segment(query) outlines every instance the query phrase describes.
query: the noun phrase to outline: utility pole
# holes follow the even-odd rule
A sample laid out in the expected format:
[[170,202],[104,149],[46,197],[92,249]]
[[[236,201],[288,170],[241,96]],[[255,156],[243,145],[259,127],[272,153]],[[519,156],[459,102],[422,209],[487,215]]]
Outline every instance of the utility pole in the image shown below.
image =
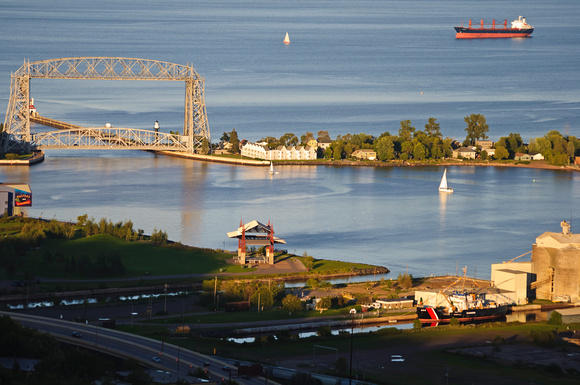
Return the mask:
[[217,304],[216,300],[217,296],[217,276],[215,277],[214,290],[214,306],[217,310]]
[[166,305],[167,301],[167,290],[168,286],[166,283],[164,286],[165,297],[164,302],[164,313],[167,314],[167,309]]

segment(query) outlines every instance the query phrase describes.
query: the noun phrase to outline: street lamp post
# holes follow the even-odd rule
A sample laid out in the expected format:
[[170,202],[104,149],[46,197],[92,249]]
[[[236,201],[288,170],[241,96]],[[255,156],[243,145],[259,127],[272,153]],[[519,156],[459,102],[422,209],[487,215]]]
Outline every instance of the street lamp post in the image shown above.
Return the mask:
[[350,311],[351,317],[351,338],[350,351],[349,380],[349,385],[351,385],[352,381],[352,369],[353,349],[353,344],[354,324],[354,318],[356,313],[356,309],[352,308]]
[[167,289],[168,285],[166,283],[164,286],[165,297],[164,302],[164,312],[166,315],[167,311],[166,309],[167,295]]
[[131,320],[131,328],[133,328],[133,317],[139,313],[134,312],[133,310],[133,306],[132,304]]
[[160,126],[159,127],[159,122],[156,120],[154,124],[155,138],[155,144],[157,144],[158,138],[158,134]]

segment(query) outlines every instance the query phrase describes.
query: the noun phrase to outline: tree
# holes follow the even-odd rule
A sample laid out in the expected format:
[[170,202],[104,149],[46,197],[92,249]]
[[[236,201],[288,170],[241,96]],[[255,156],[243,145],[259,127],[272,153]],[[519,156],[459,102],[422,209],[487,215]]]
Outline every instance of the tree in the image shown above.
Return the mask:
[[332,149],[330,146],[328,147],[324,150],[324,156],[326,159],[330,159],[332,156]]
[[404,274],[399,273],[397,280],[399,285],[404,288],[407,289],[411,287],[412,287],[412,279],[413,279],[411,274],[404,273]]
[[439,123],[436,122],[436,119],[432,117],[428,119],[428,123],[425,126],[425,132],[428,136],[442,138],[442,134],[440,132],[440,127]]
[[411,141],[412,139],[413,133],[415,132],[416,128],[411,125],[411,121],[409,120],[405,120],[400,122],[399,136],[402,140],[401,139],[402,142],[407,141]]
[[414,148],[412,141],[404,141],[401,145],[401,153],[402,151],[401,159],[405,160],[409,159],[410,156]]
[[497,160],[507,159],[509,158],[509,154],[508,150],[504,147],[500,145],[496,145],[495,151],[493,157]]
[[381,136],[374,142],[374,149],[377,154],[377,157],[381,160],[391,160],[395,158],[395,147],[393,139],[390,135]]
[[418,142],[414,147],[413,151],[413,155],[414,159],[421,160],[425,159],[426,157],[426,149],[424,145],[420,142]]
[[575,147],[573,142],[571,141],[569,141],[566,148],[566,153],[569,157],[573,157],[575,154]]
[[332,304],[332,298],[328,296],[326,297],[322,297],[316,304],[316,309],[320,310],[321,314],[323,310],[327,310],[331,308]]
[[343,151],[344,147],[344,145],[342,141],[338,142],[333,142],[331,145],[331,146],[333,153],[333,158],[336,160],[341,160],[342,158]]
[[295,312],[301,310],[301,302],[299,298],[292,294],[288,294],[282,301],[282,308],[286,311],[288,311],[290,315]]
[[221,141],[225,142],[229,142],[230,140],[230,134],[228,132],[224,132],[221,137],[220,140]]
[[313,257],[308,255],[306,251],[305,251],[303,255],[304,260],[303,261],[304,266],[309,270],[311,270],[314,266],[314,261],[315,261]]
[[551,151],[551,143],[549,139],[545,137],[538,137],[540,138],[535,138],[530,140],[530,143],[528,149],[530,153],[540,153],[545,156],[550,149]]
[[209,148],[209,144],[207,140],[208,139],[204,137],[202,140],[202,144],[201,153],[204,155],[208,154]]
[[471,145],[475,145],[475,140],[480,139],[488,139],[486,133],[490,131],[484,116],[479,114],[472,114],[464,118],[464,120],[467,124],[465,130],[467,133],[466,141],[467,139]]
[[239,145],[239,141],[237,133],[234,127],[230,135],[230,140],[229,142],[232,146],[232,152],[236,154],[240,152]]
[[499,146],[505,147],[509,153],[509,157],[512,158],[516,152],[522,152],[526,150],[523,145],[523,141],[520,135],[521,134],[511,133],[506,137],[501,137],[497,143],[496,142],[496,147]]
[[267,286],[262,286],[256,291],[252,297],[252,304],[256,305],[260,310],[265,309],[271,309],[274,303],[274,298],[273,294],[271,290],[269,290]]
[[330,136],[328,131],[319,130],[317,134],[317,141],[320,142],[324,140],[327,141],[331,141]]
[[313,133],[309,132],[306,132],[306,134],[301,136],[301,143],[305,145],[307,145],[307,144],[310,140],[314,139],[314,137]]
[[285,146],[295,146],[297,145],[299,141],[297,137],[292,133],[285,133],[284,135],[280,137],[279,141],[280,145]]

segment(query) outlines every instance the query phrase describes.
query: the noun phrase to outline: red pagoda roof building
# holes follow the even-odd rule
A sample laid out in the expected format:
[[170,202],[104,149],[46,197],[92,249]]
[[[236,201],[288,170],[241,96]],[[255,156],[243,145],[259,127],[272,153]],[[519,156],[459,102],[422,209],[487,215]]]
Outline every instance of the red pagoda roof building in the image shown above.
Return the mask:
[[267,225],[255,220],[243,225],[243,221],[240,222],[240,226],[237,230],[227,233],[229,238],[238,238],[238,262],[241,264],[246,264],[246,246],[266,246],[266,256],[264,262],[270,264],[274,264],[274,243],[286,244],[286,241],[280,238],[274,236],[274,232],[273,227],[269,221]]

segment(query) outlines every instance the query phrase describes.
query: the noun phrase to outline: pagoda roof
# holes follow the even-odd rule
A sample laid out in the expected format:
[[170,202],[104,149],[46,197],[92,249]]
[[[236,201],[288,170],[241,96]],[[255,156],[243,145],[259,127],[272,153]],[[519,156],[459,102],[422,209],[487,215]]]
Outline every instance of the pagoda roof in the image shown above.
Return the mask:
[[[230,238],[241,238],[242,234],[242,230],[244,227],[245,237],[251,239],[267,239],[269,235],[272,231],[272,225],[266,225],[256,220],[254,220],[241,226],[237,230],[230,232],[226,234]],[[274,243],[279,243],[286,244],[286,241],[282,239],[277,237],[273,237]]]

